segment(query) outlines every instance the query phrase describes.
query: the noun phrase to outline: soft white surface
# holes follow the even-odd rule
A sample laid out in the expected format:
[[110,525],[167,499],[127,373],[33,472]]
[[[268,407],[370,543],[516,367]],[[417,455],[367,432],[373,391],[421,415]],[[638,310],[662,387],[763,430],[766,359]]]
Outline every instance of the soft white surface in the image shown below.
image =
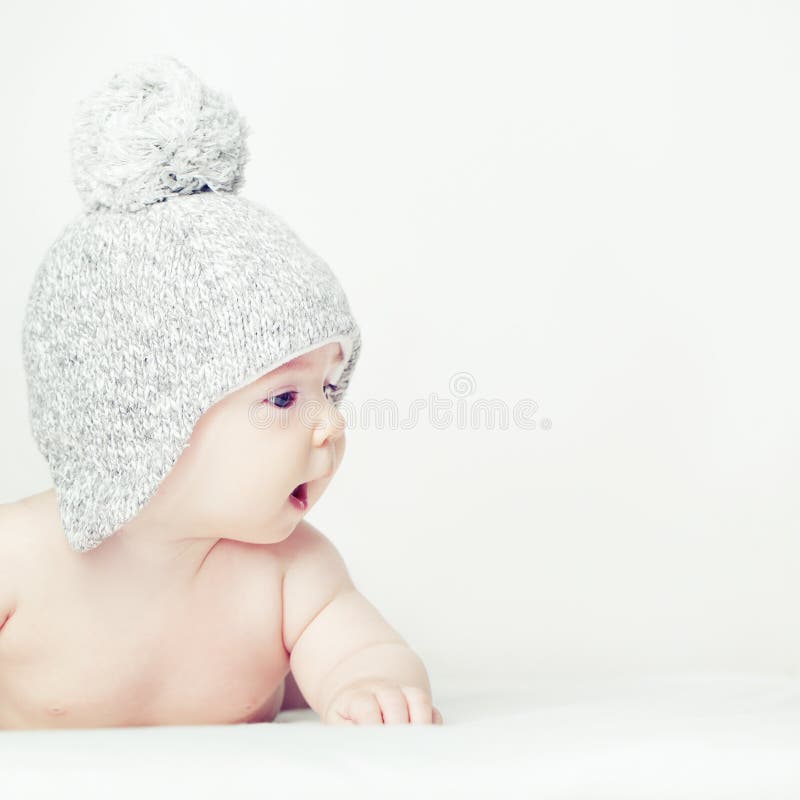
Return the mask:
[[7,798],[57,797],[140,798],[159,796],[202,798],[262,797],[277,789],[276,797],[448,797],[627,798],[703,798],[797,799],[800,795],[800,679],[763,674],[667,674],[650,677],[585,680],[538,680],[525,687],[496,686],[436,688],[435,701],[445,717],[445,726],[323,727],[311,710],[283,712],[274,724],[51,731],[0,731],[0,796]]

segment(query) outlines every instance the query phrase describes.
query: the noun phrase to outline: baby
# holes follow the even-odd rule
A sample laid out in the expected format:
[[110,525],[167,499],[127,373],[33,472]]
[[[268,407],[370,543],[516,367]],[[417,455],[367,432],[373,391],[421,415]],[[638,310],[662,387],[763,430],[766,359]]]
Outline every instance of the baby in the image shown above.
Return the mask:
[[74,176],[86,209],[49,251],[34,281],[22,334],[33,433],[56,484],[49,490],[0,507],[0,729],[271,722],[282,709],[310,707],[328,724],[442,724],[423,662],[353,584],[341,556],[328,538],[303,518],[331,482],[345,451],[344,419],[339,407],[360,351],[360,333],[333,273],[275,215],[237,196],[244,156],[244,124],[227,98],[208,89],[186,67],[168,56],[129,66],[84,104],[72,144]]

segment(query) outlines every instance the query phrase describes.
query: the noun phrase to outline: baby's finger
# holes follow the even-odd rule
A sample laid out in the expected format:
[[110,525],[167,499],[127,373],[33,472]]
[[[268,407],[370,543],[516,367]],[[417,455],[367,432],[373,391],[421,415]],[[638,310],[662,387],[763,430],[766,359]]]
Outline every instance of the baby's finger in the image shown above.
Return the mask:
[[433,723],[437,725],[443,725],[443,718],[439,710],[434,707],[433,710]]
[[380,688],[375,690],[375,696],[377,697],[383,717],[384,724],[409,724],[409,715],[406,696],[403,693],[400,688]]
[[377,699],[372,692],[360,692],[352,696],[347,711],[348,716],[359,725],[370,725],[375,724],[379,725],[383,722],[381,713],[381,709]]
[[402,688],[408,703],[409,716],[411,724],[432,724],[432,708],[429,694],[424,690],[418,687],[408,687],[406,686]]

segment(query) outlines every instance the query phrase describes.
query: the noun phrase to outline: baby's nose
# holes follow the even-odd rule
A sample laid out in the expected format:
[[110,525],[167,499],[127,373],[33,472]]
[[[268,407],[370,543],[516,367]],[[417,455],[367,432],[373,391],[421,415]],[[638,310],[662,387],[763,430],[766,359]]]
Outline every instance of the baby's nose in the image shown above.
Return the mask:
[[338,439],[343,435],[345,427],[345,420],[339,409],[332,403],[325,403],[321,409],[315,420],[315,436],[320,444],[330,439]]

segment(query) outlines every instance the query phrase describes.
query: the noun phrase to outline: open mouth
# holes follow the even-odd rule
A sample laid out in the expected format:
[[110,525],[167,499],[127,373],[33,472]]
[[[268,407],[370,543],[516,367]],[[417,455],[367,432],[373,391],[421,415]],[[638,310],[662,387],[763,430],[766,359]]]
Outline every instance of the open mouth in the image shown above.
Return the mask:
[[307,483],[302,483],[293,490],[289,497],[290,502],[299,510],[304,510],[307,506]]

